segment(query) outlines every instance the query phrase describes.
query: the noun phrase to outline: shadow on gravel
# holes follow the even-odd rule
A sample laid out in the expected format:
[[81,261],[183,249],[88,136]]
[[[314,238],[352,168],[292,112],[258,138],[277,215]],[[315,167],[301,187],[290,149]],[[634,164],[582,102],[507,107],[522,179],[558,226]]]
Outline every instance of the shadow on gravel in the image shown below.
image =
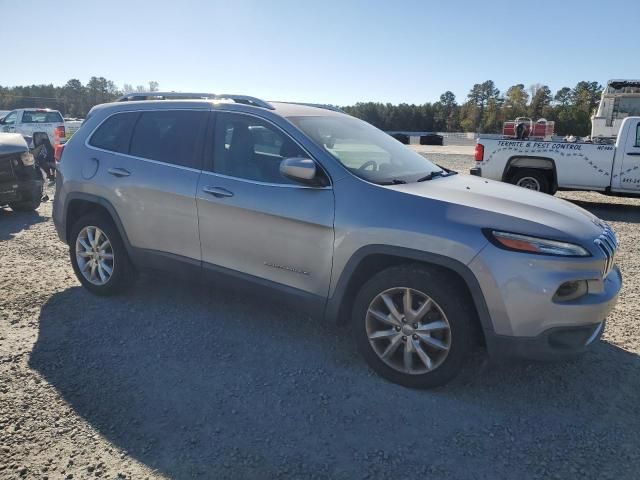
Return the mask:
[[573,200],[569,200],[573,203],[589,211],[600,218],[606,221],[618,221],[632,223],[640,223],[640,206],[635,205],[585,201]]
[[[53,295],[41,309],[39,336],[30,358],[30,366],[40,372],[79,415],[117,447],[152,468],[172,478],[268,478],[275,477],[356,478],[385,476],[392,472],[394,478],[414,478],[425,475],[484,478],[527,478],[541,467],[529,462],[544,457],[546,468],[566,479],[576,475],[572,468],[621,476],[630,465],[616,460],[636,451],[640,412],[636,399],[640,388],[640,362],[637,356],[603,342],[578,362],[555,364],[517,364],[495,368],[479,353],[470,360],[468,369],[448,387],[434,391],[413,391],[387,383],[370,372],[355,353],[345,330],[311,321],[303,315],[261,299],[248,299],[211,289],[144,278],[130,294],[114,298],[96,298],[78,286]],[[572,461],[580,451],[579,465]]]
[[10,239],[17,233],[30,227],[35,224],[43,222],[48,220],[48,218],[41,215],[37,211],[27,212],[15,212],[9,209],[0,207],[0,241]]

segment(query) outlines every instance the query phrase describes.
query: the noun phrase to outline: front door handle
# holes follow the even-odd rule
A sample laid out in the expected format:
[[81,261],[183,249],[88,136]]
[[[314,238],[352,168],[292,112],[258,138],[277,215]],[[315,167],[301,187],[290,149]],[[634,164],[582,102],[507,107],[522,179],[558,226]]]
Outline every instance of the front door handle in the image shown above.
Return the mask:
[[221,187],[210,186],[206,186],[202,188],[204,192],[212,195],[219,198],[226,197],[232,197],[233,193]]
[[123,168],[108,168],[108,173],[114,176],[119,177],[127,177],[131,175],[131,173],[127,170]]

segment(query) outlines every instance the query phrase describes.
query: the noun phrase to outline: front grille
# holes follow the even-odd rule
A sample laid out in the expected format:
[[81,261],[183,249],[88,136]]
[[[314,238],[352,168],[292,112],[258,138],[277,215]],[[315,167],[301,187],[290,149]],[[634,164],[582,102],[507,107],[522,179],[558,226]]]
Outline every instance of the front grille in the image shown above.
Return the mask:
[[603,277],[606,277],[612,269],[615,263],[615,256],[617,248],[617,242],[615,234],[609,226],[606,226],[602,234],[595,239],[594,243],[601,249],[605,256],[605,263],[603,271]]

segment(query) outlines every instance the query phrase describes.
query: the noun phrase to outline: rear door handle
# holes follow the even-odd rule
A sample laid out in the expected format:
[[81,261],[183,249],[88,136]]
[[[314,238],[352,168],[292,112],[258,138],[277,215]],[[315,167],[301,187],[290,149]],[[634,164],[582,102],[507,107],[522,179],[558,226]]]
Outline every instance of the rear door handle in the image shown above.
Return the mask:
[[625,154],[632,156],[640,156],[640,152],[628,152]]
[[206,186],[202,188],[204,192],[212,195],[219,198],[226,197],[232,197],[233,193],[221,187],[210,186]]
[[127,170],[123,168],[110,168],[109,170],[108,168],[108,173],[114,176],[119,177],[127,177],[131,175],[131,173]]

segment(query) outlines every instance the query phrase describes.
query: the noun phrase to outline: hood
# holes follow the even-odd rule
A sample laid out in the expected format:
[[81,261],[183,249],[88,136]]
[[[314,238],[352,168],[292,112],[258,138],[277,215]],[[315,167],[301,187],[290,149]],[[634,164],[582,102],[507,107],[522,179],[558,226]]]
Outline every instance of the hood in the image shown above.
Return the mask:
[[28,146],[25,140],[22,135],[13,133],[0,133],[0,155],[4,155],[17,153],[28,152],[29,150]]
[[505,183],[467,175],[458,174],[446,177],[438,177],[429,181],[386,187],[409,194],[448,203],[449,207],[448,218],[485,228],[503,229],[507,231],[562,240],[582,240],[591,239],[602,233],[606,224],[588,211],[569,202],[552,196]]

